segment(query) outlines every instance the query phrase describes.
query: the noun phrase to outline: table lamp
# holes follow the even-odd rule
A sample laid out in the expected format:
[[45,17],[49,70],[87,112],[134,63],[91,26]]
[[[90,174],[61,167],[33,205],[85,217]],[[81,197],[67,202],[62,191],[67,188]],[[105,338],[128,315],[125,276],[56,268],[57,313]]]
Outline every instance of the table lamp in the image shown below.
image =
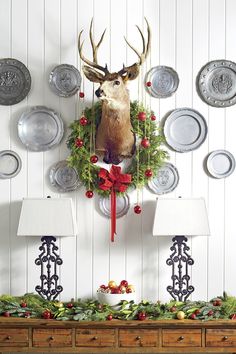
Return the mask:
[[202,235],[206,236],[210,234],[207,211],[204,199],[200,198],[191,198],[187,199],[183,198],[166,199],[157,198],[153,229],[153,236],[176,236],[172,239],[173,244],[170,248],[171,254],[167,261],[167,265],[172,266],[172,285],[167,286],[167,290],[174,299],[180,301],[186,301],[190,294],[194,291],[194,287],[190,285],[189,266],[193,265],[194,261],[188,253],[190,249],[186,243],[187,241],[187,236],[198,236]]
[[27,198],[23,199],[19,222],[17,234],[19,236],[41,236],[41,246],[39,247],[40,253],[38,257],[35,261],[36,265],[41,266],[41,274],[40,276],[41,284],[36,286],[35,289],[39,295],[48,300],[55,300],[64,288],[58,284],[59,279],[58,272],[58,268],[63,262],[58,253],[57,254],[58,248],[55,244],[56,240],[55,236],[76,236],[76,231],[71,198],[48,198]]

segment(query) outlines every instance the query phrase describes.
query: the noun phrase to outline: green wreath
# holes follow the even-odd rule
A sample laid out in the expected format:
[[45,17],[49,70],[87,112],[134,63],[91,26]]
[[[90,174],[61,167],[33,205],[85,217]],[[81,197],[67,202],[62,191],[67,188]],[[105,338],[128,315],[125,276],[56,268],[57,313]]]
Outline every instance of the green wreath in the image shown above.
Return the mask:
[[[155,177],[159,169],[168,157],[168,153],[160,148],[161,144],[164,142],[164,138],[156,124],[153,112],[147,109],[137,101],[131,102],[130,115],[134,134],[135,132],[138,147],[133,157],[129,166],[123,173],[131,174],[132,180],[129,185],[129,189],[141,188],[147,184],[149,179]],[[70,166],[75,168],[78,174],[80,180],[84,185],[87,190],[94,191],[103,196],[109,196],[110,191],[104,191],[99,188],[99,182],[98,173],[101,167],[95,163],[91,161],[91,156],[94,156],[95,146],[94,137],[96,128],[100,121],[102,109],[100,100],[89,108],[85,109],[83,118],[75,121],[70,125],[71,131],[67,141],[67,145],[71,152],[67,160]],[[148,138],[148,146],[144,147],[140,144],[140,140]],[[140,113],[144,115],[145,119],[140,119]],[[77,145],[79,140],[80,146]]]

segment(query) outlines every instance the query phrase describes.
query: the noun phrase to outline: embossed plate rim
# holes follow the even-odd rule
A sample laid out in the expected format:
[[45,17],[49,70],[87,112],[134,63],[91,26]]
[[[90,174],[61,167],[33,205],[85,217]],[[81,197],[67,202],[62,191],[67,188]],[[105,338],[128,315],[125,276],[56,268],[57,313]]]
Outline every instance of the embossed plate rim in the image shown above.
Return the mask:
[[[235,159],[233,155],[233,154],[226,150],[222,149],[220,150],[215,150],[210,153],[207,158],[206,163],[207,170],[212,177],[219,179],[224,178],[229,176],[234,172],[235,168]],[[215,156],[220,155],[220,154],[225,155],[228,157],[231,162],[231,168],[223,174],[219,174],[215,172],[213,171],[216,171],[212,168],[211,163]]]
[[159,191],[156,187],[156,184],[154,184],[154,180],[158,179],[158,175],[155,177],[149,180],[147,186],[149,190],[155,194],[160,195],[169,193],[176,189],[177,185],[178,187],[179,179],[179,173],[177,168],[173,164],[168,162],[169,163],[165,163],[160,169],[168,169],[172,171],[175,178],[173,185],[172,184],[171,188],[165,190],[165,189]]
[[[126,215],[130,207],[130,199],[128,194],[126,193],[125,192],[122,196],[118,196],[115,198],[123,198],[124,202],[124,207],[120,212],[116,212],[116,218],[120,218],[125,215]],[[110,218],[110,211],[107,210],[104,205],[104,200],[106,200],[109,198],[105,197],[99,197],[99,208],[102,214],[108,218]]]
[[[75,190],[82,185],[82,183],[79,179],[79,177],[77,172],[74,167],[69,166],[67,161],[65,160],[61,160],[52,165],[49,171],[49,180],[52,186],[62,193],[67,192],[73,191]],[[75,173],[77,177],[77,180],[75,184],[69,188],[65,186],[65,187],[58,183],[56,176],[57,171],[61,168],[64,168],[67,167],[73,170]]]
[[[21,114],[18,123],[18,135],[21,141],[27,148],[28,149],[32,151],[45,151],[49,150],[59,144],[63,137],[64,133],[64,124],[62,119],[59,113],[52,109],[44,106],[33,106]],[[56,136],[53,141],[52,141],[47,144],[41,145],[40,147],[40,144],[35,145],[31,143],[29,143],[25,137],[26,136],[23,132],[23,128],[24,124],[27,124],[27,121],[30,116],[32,116],[35,112],[39,112],[42,111],[52,117],[55,121],[57,125],[58,131]]]
[[13,173],[9,174],[5,174],[0,172],[0,179],[9,179],[15,177],[20,171],[22,167],[22,162],[20,157],[15,151],[11,150],[4,150],[0,151],[0,159],[5,155],[9,155],[13,156],[16,160],[18,164],[17,168]]
[[[157,98],[166,98],[170,97],[177,91],[179,84],[179,78],[178,74],[175,69],[172,68],[172,67],[161,65],[153,67],[146,73],[145,78],[145,87],[146,90],[152,97]],[[172,75],[174,83],[174,89],[173,89],[165,94],[161,94],[157,93],[154,91],[152,86],[148,87],[146,84],[148,81],[152,82],[152,78],[155,74],[156,73],[160,71],[166,71],[170,74]]]
[[24,63],[14,58],[3,58],[1,59],[0,60],[0,68],[5,65],[7,65],[15,67],[21,71],[22,73],[22,77],[24,81],[24,88],[22,92],[18,96],[14,98],[9,98],[7,101],[5,98],[1,98],[1,94],[0,97],[0,105],[3,105],[8,106],[16,104],[22,101],[28,94],[31,88],[31,76],[29,70]]
[[[62,64],[55,66],[50,73],[49,78],[49,85],[53,92],[57,95],[64,98],[69,97],[70,97],[76,94],[80,88],[82,79],[79,71],[74,65],[68,64]],[[60,90],[56,85],[54,80],[60,69],[62,70],[65,69],[65,68],[75,73],[77,77],[77,84],[73,90],[68,92],[66,90],[64,91]]]
[[[184,108],[178,108],[170,112],[167,117],[164,123],[164,127],[163,131],[167,145],[173,149],[175,151],[183,153],[195,150],[203,144],[206,138],[208,131],[208,129],[206,121],[202,114],[196,110],[191,108],[186,107]],[[170,129],[171,125],[177,118],[181,116],[182,115],[187,115],[198,121],[200,127],[203,127],[200,131],[199,138],[194,143],[186,145],[181,144],[177,142],[173,139],[171,139]]]
[[[213,68],[219,67],[231,69],[235,74],[236,76],[236,64],[235,62],[223,59],[217,59],[219,60],[214,60],[209,62],[206,64],[200,69],[198,74],[196,78],[196,88],[199,96],[202,100],[204,102],[211,106],[219,108],[229,107],[235,104],[236,102],[236,89],[233,99],[227,100],[218,100],[211,98],[209,94],[207,95],[203,90],[204,83],[206,80],[207,73],[209,76],[211,66]],[[235,84],[236,86],[236,81]]]

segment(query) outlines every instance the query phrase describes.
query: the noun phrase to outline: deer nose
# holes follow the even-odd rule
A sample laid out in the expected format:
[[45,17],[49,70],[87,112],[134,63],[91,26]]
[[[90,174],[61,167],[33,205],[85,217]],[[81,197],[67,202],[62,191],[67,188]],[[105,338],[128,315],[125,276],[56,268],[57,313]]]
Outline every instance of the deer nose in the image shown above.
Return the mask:
[[102,96],[103,92],[103,89],[102,91],[99,87],[95,92],[95,93],[98,98]]

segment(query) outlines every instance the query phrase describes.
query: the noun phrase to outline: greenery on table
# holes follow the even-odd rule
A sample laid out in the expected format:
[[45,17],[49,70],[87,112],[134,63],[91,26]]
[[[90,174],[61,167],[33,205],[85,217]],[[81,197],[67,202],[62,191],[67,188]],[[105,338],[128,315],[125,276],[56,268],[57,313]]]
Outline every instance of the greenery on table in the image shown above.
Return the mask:
[[145,313],[146,320],[160,320],[177,319],[177,315],[179,311],[183,311],[187,319],[199,320],[232,319],[236,319],[236,297],[228,296],[225,292],[222,297],[217,297],[208,302],[204,301],[191,301],[183,302],[171,301],[167,303],[143,301],[138,303],[123,301],[118,306],[112,307],[105,304],[101,304],[96,300],[90,300],[84,301],[80,300],[74,301],[73,299],[69,302],[49,301],[42,299],[40,296],[32,294],[25,294],[24,296],[16,297],[5,295],[0,296],[0,315],[7,317],[47,318],[44,313],[51,313],[50,318],[59,320],[94,321],[104,321],[110,319],[129,320],[137,320],[140,313]]

